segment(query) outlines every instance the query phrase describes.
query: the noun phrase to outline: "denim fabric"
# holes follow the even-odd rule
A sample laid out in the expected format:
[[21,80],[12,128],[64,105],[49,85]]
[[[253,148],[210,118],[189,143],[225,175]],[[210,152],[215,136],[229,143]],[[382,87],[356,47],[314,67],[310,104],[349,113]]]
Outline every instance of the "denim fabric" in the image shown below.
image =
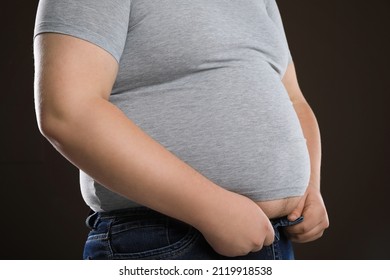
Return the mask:
[[232,258],[222,256],[215,252],[199,231],[187,224],[144,207],[137,207],[128,209],[101,213],[93,213],[87,218],[86,223],[91,230],[86,241],[83,256],[84,259],[167,259],[172,260],[176,259],[191,260],[221,260],[236,259],[247,260],[251,259],[255,260],[267,259],[294,259],[293,249],[291,243],[283,232],[284,227],[299,223],[303,220],[303,216],[292,222],[288,221],[286,217],[270,220],[275,230],[275,240],[273,244],[269,246],[265,246],[262,250],[244,256]]

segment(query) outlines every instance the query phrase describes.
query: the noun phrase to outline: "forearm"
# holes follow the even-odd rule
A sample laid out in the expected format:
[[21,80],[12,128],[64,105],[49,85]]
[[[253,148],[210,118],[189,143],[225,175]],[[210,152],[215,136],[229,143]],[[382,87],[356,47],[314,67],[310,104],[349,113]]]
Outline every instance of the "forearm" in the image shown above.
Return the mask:
[[321,142],[319,126],[315,116],[310,106],[306,101],[293,103],[294,108],[297,113],[304,135],[306,139],[310,158],[311,165],[310,186],[315,186],[319,188],[320,186],[321,157]]
[[220,196],[221,188],[214,184],[176,157],[147,135],[133,123],[118,109],[106,100],[98,98],[79,99],[69,108],[68,113],[60,118],[45,116],[44,134],[60,153],[73,163],[100,183],[113,191],[139,203],[193,225],[198,225],[206,214],[201,211],[207,211]]

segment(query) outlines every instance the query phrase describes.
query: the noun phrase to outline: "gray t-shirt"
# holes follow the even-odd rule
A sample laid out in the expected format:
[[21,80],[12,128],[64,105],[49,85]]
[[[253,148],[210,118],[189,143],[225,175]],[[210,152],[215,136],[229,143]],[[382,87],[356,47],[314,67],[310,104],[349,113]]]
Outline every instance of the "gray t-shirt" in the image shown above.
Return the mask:
[[[308,183],[310,172],[309,154],[300,124],[287,93],[281,81],[291,57],[277,5],[274,0],[55,0],[40,0],[36,20],[35,35],[46,32],[67,34],[93,43],[109,52],[120,64],[119,72],[109,99],[143,130],[182,160],[220,186],[249,197],[255,201],[271,200],[302,195]],[[86,202],[94,211],[106,211],[136,206],[137,204],[101,186],[80,170],[81,191]]]

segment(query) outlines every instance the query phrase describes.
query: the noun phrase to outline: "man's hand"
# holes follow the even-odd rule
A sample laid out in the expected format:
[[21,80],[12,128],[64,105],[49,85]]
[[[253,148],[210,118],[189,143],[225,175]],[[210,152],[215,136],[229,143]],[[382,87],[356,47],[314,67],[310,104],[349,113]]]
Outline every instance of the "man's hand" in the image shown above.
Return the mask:
[[286,232],[290,238],[293,242],[302,243],[313,241],[321,237],[324,233],[325,229],[329,227],[329,221],[325,205],[324,203],[318,187],[311,186],[309,185],[304,196],[302,198],[299,204],[288,217],[289,220],[292,221],[296,219],[300,216],[304,216],[304,221],[296,225],[286,228]]
[[223,189],[210,210],[202,226],[198,228],[202,233],[207,241],[216,252],[225,256],[232,257],[245,255],[251,252],[255,252],[261,250],[263,246],[267,246],[272,244],[274,240],[274,230],[268,218],[258,205],[246,197]]

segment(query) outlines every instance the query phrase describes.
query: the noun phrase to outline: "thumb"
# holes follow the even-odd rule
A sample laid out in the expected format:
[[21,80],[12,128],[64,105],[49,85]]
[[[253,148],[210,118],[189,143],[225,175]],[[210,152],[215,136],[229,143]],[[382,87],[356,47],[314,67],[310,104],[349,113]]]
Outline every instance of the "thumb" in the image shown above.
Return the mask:
[[301,199],[298,205],[297,206],[287,217],[289,221],[294,221],[299,218],[302,214],[304,209],[305,203],[305,199]]

